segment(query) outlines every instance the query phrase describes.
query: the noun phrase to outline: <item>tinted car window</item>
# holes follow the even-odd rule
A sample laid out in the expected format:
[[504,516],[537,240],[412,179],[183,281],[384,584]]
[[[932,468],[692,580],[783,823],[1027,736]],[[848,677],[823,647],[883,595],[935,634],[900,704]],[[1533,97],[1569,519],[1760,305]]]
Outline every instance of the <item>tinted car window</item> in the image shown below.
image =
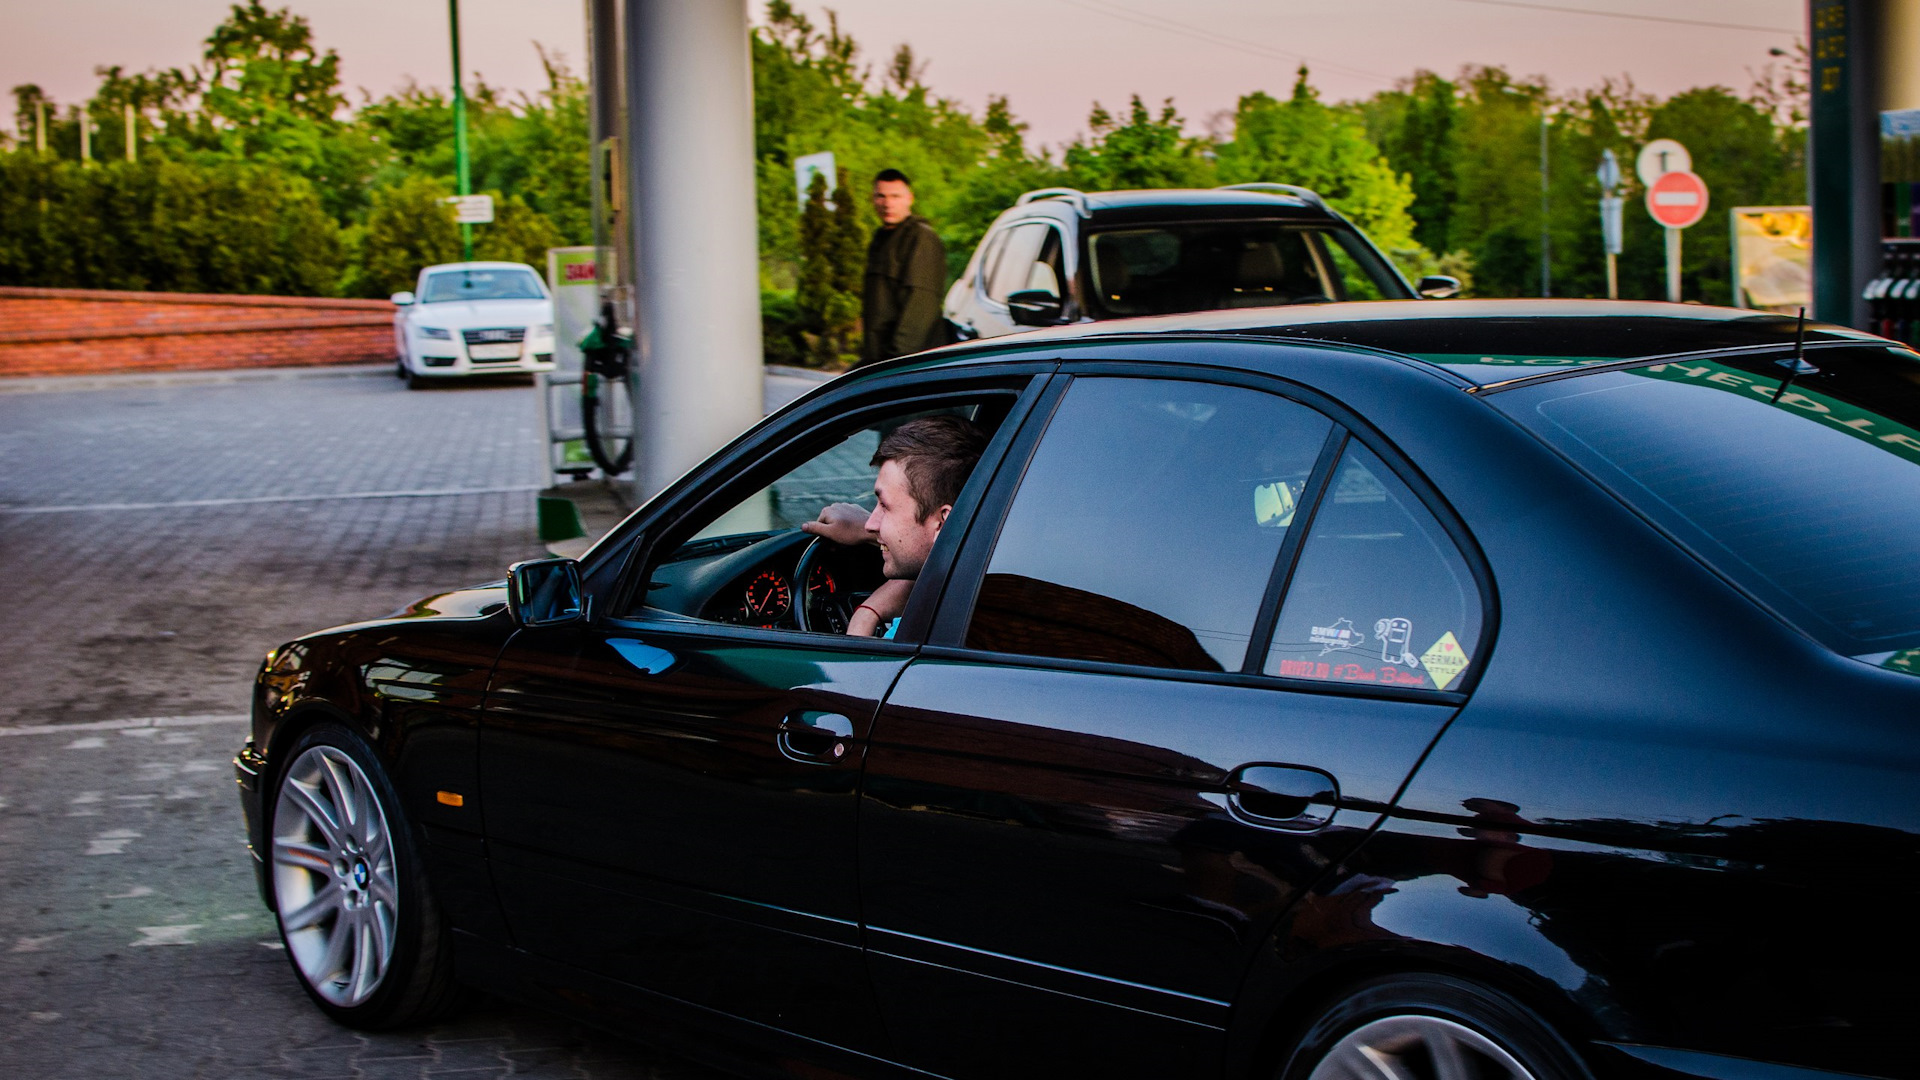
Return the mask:
[[544,294],[537,279],[529,271],[510,269],[489,269],[440,272],[428,276],[421,303],[459,301],[517,299],[544,299]]
[[[1088,240],[1096,303],[1110,317],[1280,305],[1305,300],[1342,298],[1341,284],[1333,279],[1322,257],[1318,231],[1255,221],[1166,225],[1095,232]],[[1375,295],[1390,286],[1369,282]],[[1357,272],[1363,267],[1349,258]],[[1377,260],[1368,259],[1376,271]]]
[[1780,357],[1676,362],[1564,380],[1489,398],[1561,450],[1720,570],[1829,647],[1877,663],[1920,646],[1920,356],[1899,348],[1861,347],[1809,350],[1805,357],[1817,370],[1801,374],[1774,400],[1787,374]]
[[980,589],[966,641],[970,647],[1010,653],[1208,671],[1240,671],[1261,599],[1296,500],[1332,425],[1304,405],[1243,388],[1164,380],[1085,378],[1076,380],[1059,406],[1015,495]]
[[1456,546],[1413,493],[1368,449],[1351,442],[1309,529],[1287,591],[1264,669],[1268,675],[1424,689],[1456,689],[1478,648],[1482,611],[1478,589]]

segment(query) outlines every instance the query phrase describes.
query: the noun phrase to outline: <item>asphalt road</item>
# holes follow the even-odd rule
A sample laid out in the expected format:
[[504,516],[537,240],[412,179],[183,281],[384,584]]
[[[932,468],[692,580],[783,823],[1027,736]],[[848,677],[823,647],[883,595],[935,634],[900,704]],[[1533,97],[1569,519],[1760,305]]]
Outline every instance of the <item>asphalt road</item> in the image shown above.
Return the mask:
[[[526,385],[456,387],[409,393],[389,374],[357,372],[316,376],[96,380],[0,390],[0,563],[5,565],[8,619],[0,620],[0,996],[0,1074],[9,1078],[232,1077],[718,1077],[643,1047],[520,1008],[490,1001],[429,1030],[366,1036],[332,1025],[301,994],[253,887],[229,762],[242,737],[250,678],[265,650],[305,630],[390,612],[428,591],[497,578],[512,561],[537,555],[533,492],[541,486],[535,397]],[[801,379],[769,377],[769,407],[808,387]]]

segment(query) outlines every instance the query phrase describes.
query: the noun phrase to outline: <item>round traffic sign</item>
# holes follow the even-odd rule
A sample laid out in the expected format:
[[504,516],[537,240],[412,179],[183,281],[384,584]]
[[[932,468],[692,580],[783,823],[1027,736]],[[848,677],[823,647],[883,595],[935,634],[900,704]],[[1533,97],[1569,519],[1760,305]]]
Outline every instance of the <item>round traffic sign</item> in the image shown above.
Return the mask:
[[1653,140],[1643,146],[1636,158],[1636,173],[1644,185],[1651,186],[1660,175],[1670,172],[1683,172],[1692,170],[1690,154],[1684,146],[1675,140],[1662,138]]
[[1701,220],[1708,208],[1708,192],[1704,181],[1691,171],[1667,172],[1657,178],[1647,187],[1646,204],[1648,211],[1657,223],[1669,228],[1686,229]]

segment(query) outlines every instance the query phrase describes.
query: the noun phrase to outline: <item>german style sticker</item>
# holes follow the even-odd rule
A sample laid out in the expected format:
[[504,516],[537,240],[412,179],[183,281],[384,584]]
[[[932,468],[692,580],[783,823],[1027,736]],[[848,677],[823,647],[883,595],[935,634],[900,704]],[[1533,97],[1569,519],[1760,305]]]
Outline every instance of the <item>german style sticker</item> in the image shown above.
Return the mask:
[[1421,658],[1437,689],[1444,690],[1468,667],[1469,660],[1452,632],[1448,631],[1423,654]]

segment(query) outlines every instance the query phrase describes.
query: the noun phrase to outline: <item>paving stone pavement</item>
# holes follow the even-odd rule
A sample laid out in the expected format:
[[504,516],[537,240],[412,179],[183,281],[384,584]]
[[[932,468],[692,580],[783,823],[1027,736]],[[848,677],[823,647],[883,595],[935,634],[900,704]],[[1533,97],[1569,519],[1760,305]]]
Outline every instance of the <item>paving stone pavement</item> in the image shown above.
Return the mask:
[[[300,992],[254,889],[228,760],[241,739],[250,678],[265,650],[303,631],[392,611],[425,592],[497,578],[511,561],[538,555],[532,492],[539,487],[536,401],[526,385],[454,387],[408,394],[391,376],[357,373],[327,378],[89,381],[72,388],[0,395],[0,561],[8,568],[8,617],[0,626],[0,949],[0,1078],[114,1080],[124,1077],[584,1077],[715,1080],[721,1075],[534,1011],[487,1002],[429,1030],[365,1035],[332,1025]],[[807,387],[769,378],[769,406]]]

